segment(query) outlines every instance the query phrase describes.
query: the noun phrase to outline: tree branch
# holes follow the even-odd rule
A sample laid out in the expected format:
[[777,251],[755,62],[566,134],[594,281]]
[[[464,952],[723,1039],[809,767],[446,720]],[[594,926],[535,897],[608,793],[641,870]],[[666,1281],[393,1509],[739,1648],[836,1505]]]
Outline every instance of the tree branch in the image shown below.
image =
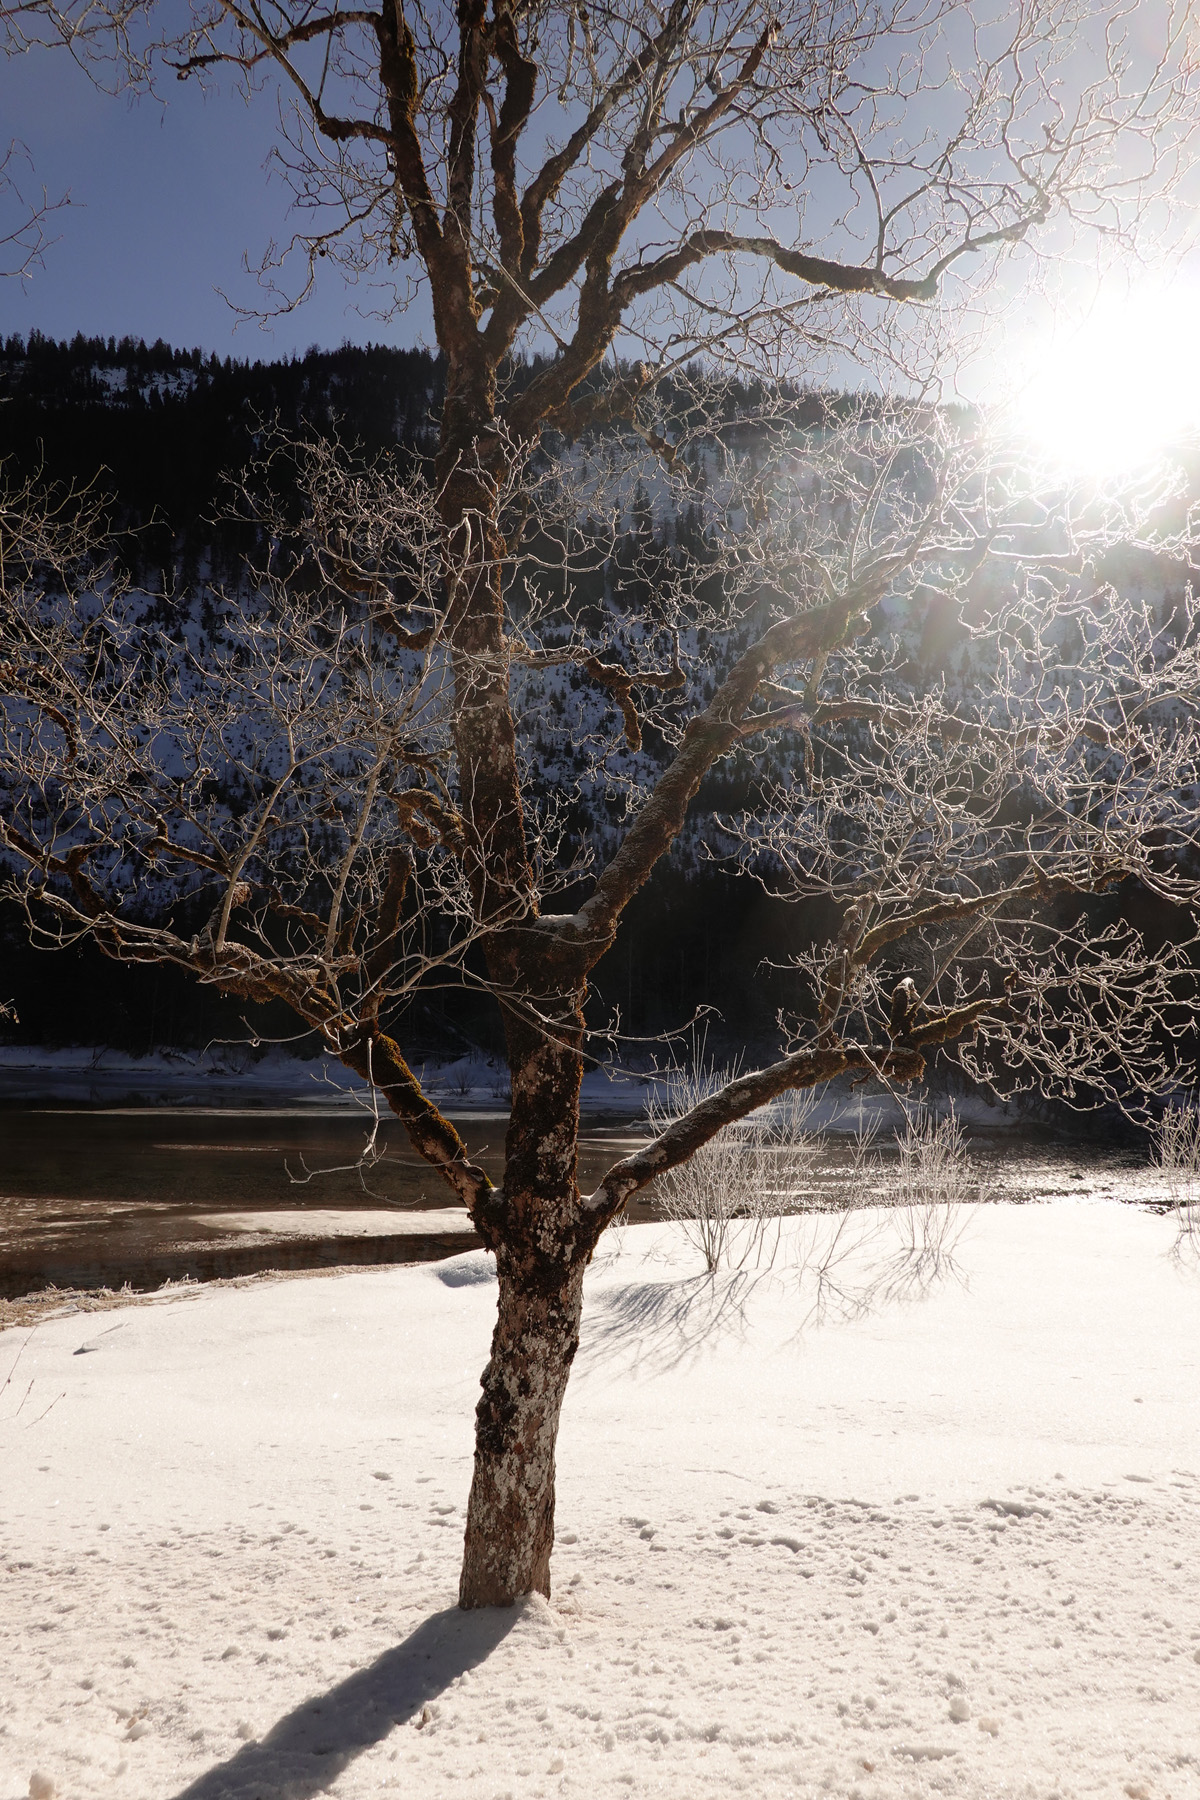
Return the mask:
[[853,1046],[833,1046],[796,1052],[767,1067],[733,1080],[676,1120],[656,1140],[611,1166],[594,1192],[583,1201],[584,1210],[596,1219],[597,1235],[633,1194],[664,1172],[684,1162],[722,1129],[740,1120],[786,1091],[815,1087],[853,1069],[880,1074],[903,1084],[922,1077],[925,1061],[915,1049],[901,1047],[876,1054]]
[[878,601],[895,567],[890,561],[870,568],[847,594],[773,625],[744,653],[703,712],[689,720],[678,752],[659,780],[610,863],[598,879],[594,893],[574,917],[563,921],[559,928],[564,941],[571,936],[588,951],[590,967],[612,940],[620,914],[681,830],[688,807],[706,773],[738,740],[741,722],[760,684],[782,663],[809,658],[868,628],[862,612]]
[[364,1032],[338,1051],[339,1059],[369,1084],[380,1088],[394,1114],[400,1119],[413,1146],[467,1206],[486,1244],[493,1248],[494,1234],[487,1229],[486,1209],[482,1204],[495,1188],[484,1169],[473,1163],[456,1129],[425,1094],[393,1038],[379,1032]]
[[933,274],[916,280],[889,276],[877,267],[844,264],[788,248],[773,238],[706,229],[695,232],[675,250],[651,262],[619,272],[612,281],[613,301],[623,309],[640,296],[667,283],[676,281],[690,268],[716,254],[746,254],[767,259],[784,272],[834,292],[876,295],[898,301],[929,301],[937,296],[937,279]]

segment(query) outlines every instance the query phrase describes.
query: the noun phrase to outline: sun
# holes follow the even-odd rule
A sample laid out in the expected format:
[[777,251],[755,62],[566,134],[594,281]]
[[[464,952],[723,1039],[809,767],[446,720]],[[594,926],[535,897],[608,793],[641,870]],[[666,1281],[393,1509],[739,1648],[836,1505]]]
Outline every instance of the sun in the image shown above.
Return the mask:
[[1117,298],[1098,300],[1081,321],[1062,325],[1027,346],[1024,380],[1010,408],[1015,429],[1035,453],[1064,468],[1099,477],[1134,471],[1200,433],[1200,288],[1177,284],[1172,287],[1144,287]]

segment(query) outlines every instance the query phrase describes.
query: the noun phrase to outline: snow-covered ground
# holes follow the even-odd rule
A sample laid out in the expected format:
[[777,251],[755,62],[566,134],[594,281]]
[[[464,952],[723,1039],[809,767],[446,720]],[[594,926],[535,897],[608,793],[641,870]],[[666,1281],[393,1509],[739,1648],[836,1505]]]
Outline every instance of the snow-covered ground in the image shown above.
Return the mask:
[[704,1279],[675,1226],[615,1232],[590,1272],[586,1328],[562,1423],[554,1599],[467,1617],[453,1608],[477,1379],[486,1353],[496,1290],[482,1251],[432,1265],[192,1293],[97,1316],[67,1316],[0,1337],[0,1426],[0,1800],[53,1785],[60,1800],[271,1800],[559,1796],[833,1796],[837,1800],[1107,1796],[1154,1800],[1200,1795],[1200,1271],[1172,1255],[1173,1223],[1130,1206],[1063,1199],[1044,1206],[991,1206],[908,1240],[906,1214],[788,1220],[772,1268]]
[[471,1239],[475,1233],[465,1208],[448,1206],[440,1209],[393,1211],[366,1208],[354,1211],[314,1208],[261,1212],[202,1214],[194,1215],[191,1223],[225,1233],[276,1236],[356,1237],[389,1234],[401,1236],[457,1236]]

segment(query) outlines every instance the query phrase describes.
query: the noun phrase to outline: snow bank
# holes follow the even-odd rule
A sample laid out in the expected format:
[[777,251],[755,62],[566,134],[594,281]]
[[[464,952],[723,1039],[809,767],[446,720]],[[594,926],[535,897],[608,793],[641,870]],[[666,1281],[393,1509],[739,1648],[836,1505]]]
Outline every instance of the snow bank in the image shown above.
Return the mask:
[[421,1210],[373,1209],[325,1209],[315,1208],[195,1215],[188,1222],[227,1234],[339,1237],[382,1236],[474,1236],[470,1217],[462,1207]]
[[672,1227],[626,1228],[590,1271],[585,1335],[563,1418],[554,1601],[464,1617],[453,1606],[478,1375],[487,1351],[496,1288],[482,1251],[439,1264],[219,1291],[0,1335],[0,1382],[21,1357],[0,1402],[0,1800],[24,1796],[35,1771],[65,1800],[256,1800],[580,1796],[791,1796],[894,1800],[930,1794],[1163,1800],[1200,1794],[1200,1598],[1194,1572],[1200,1497],[1200,1273],[1171,1259],[1172,1225],[1127,1207],[1062,1200],[1046,1207],[981,1207],[958,1236],[878,1215],[787,1221],[772,1267],[704,1280]]

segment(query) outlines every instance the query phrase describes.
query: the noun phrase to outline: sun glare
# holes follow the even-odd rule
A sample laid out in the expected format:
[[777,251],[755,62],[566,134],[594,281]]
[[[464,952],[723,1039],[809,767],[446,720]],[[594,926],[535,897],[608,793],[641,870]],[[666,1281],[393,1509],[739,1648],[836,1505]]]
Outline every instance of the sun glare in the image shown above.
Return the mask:
[[1012,409],[1017,429],[1039,453],[1059,465],[1100,477],[1138,468],[1200,430],[1200,291],[1179,288],[1143,290],[1115,302],[1098,302],[1081,324],[1060,328],[1028,352],[1027,379]]

